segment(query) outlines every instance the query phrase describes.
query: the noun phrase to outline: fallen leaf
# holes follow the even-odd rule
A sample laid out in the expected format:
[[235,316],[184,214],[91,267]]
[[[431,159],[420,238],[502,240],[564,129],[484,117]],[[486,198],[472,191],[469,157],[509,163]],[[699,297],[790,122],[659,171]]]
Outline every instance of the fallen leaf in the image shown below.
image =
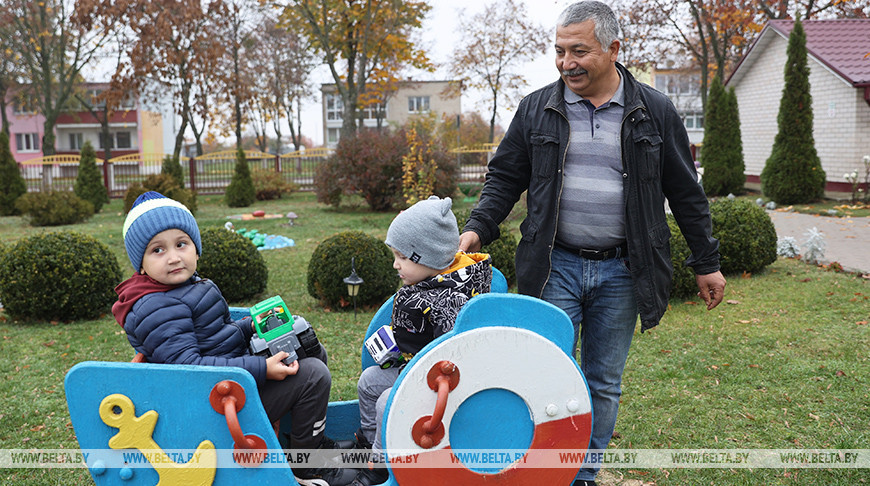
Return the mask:
[[750,279],[753,273],[744,271],[741,276],[742,279]]
[[698,302],[694,301],[687,301],[683,303],[687,305],[698,305]]
[[759,368],[759,365],[755,364],[749,364],[748,366],[751,368]]
[[740,304],[740,302],[736,300],[727,300],[726,302],[727,304],[736,305]]
[[865,320],[864,321],[860,321],[856,322],[856,325],[865,325],[869,322]]
[[711,365],[711,367],[713,370],[717,370],[719,369],[718,366],[714,365]]
[[834,374],[837,376],[846,376],[846,373],[844,371],[840,370],[839,370]]
[[737,322],[744,324],[748,324],[752,322],[749,320],[740,320]]
[[808,413],[808,416],[813,419],[815,420],[819,420],[820,418],[820,417],[814,414],[810,413]]
[[41,344],[46,347],[50,347],[54,345],[56,341],[55,340],[51,340],[51,341],[43,343]]
[[30,428],[30,431],[35,432],[45,429],[45,425],[43,424],[44,425],[40,425]]
[[801,282],[810,282],[811,280],[811,278],[805,278],[801,280],[799,281]]
[[671,350],[662,349],[661,352],[661,353],[668,354],[672,352]]

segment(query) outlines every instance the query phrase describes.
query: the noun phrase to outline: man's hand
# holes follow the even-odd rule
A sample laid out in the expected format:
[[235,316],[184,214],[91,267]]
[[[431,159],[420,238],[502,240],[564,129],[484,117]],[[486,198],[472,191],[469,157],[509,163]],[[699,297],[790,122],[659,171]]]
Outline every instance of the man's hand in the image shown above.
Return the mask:
[[460,234],[459,246],[459,250],[467,253],[471,253],[479,251],[482,247],[479,235],[473,231],[467,231]]
[[300,364],[298,360],[291,363],[290,365],[286,365],[282,360],[288,357],[289,353],[281,351],[276,354],[267,358],[266,363],[267,368],[266,373],[266,378],[272,380],[283,380],[286,376],[294,375],[298,372]]
[[696,275],[696,281],[699,289],[698,296],[704,300],[707,306],[707,310],[711,310],[717,306],[723,300],[726,281],[720,270],[714,273],[703,275]]

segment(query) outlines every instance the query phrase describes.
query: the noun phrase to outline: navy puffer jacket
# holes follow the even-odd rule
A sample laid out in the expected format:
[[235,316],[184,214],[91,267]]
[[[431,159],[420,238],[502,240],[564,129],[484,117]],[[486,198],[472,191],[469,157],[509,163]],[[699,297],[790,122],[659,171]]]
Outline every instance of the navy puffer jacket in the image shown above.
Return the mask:
[[234,322],[230,317],[228,305],[217,286],[213,282],[194,275],[187,283],[167,291],[150,293],[139,298],[126,316],[124,325],[129,341],[136,350],[143,353],[149,362],[158,363],[241,367],[250,372],[258,384],[264,383],[266,378],[266,359],[248,354],[248,343],[253,333],[250,317]]

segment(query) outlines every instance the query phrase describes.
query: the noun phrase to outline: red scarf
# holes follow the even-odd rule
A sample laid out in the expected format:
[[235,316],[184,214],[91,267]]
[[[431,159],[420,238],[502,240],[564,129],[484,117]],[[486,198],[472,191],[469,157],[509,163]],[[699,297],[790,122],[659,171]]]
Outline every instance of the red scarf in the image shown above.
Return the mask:
[[118,294],[119,298],[113,305],[112,312],[117,322],[123,327],[127,315],[135,303],[142,297],[148,294],[158,292],[165,292],[178,286],[163,284],[146,275],[138,274],[138,273],[119,284],[114,290]]

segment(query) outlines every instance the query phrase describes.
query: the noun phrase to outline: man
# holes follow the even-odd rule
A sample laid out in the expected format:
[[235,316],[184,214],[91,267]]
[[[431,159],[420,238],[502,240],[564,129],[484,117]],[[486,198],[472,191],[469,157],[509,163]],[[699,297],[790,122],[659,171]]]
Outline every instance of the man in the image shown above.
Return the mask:
[[[516,254],[518,292],[539,297],[562,308],[570,316],[580,343],[580,364],[591,391],[594,419],[590,449],[605,449],[612,435],[617,414],[622,374],[639,313],[642,331],[655,327],[666,310],[673,269],[670,262],[669,231],[664,210],[666,197],[693,254],[685,263],[694,269],[701,296],[710,310],[721,302],[726,282],[719,270],[718,242],[712,238],[708,201],[697,180],[686,131],[676,110],[666,96],[639,82],[616,60],[620,46],[618,21],[610,8],[599,1],[583,1],[569,6],[558,18],[555,43],[556,63],[561,79],[524,98],[491,163],[477,209],[473,210],[460,238],[460,250],[475,251],[499,237],[498,226],[526,190],[528,215],[520,227],[522,235]],[[574,485],[594,485],[597,468],[582,468]]]

